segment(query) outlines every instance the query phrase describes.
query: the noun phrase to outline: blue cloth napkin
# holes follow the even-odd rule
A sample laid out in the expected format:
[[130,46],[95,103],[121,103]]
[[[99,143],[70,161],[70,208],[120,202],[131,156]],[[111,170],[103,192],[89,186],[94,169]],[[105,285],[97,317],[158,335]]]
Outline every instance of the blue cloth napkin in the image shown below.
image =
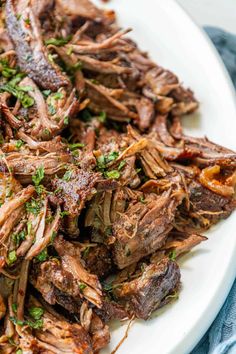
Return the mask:
[[[236,279],[231,290],[222,308],[211,326],[195,348],[190,354],[236,354]],[[219,52],[236,88],[236,35],[228,33],[218,28],[212,27],[205,27],[206,31]]]

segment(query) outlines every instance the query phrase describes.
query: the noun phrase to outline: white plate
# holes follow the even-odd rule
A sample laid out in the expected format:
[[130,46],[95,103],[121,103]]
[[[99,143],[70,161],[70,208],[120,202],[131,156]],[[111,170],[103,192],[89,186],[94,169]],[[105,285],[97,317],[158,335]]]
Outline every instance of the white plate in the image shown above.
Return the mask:
[[[198,115],[184,119],[188,133],[199,136],[206,135],[211,139],[230,148],[236,149],[235,135],[236,131],[236,110],[234,90],[220,59],[207,37],[193,22],[177,3],[172,0],[113,0],[107,5],[117,12],[119,23],[124,27],[132,27],[134,30],[131,36],[137,41],[140,47],[149,52],[152,58],[165,67],[171,69],[179,76],[186,86],[191,86],[201,104],[200,110]],[[158,312],[153,319],[146,322],[138,321],[131,327],[128,337],[119,350],[117,354],[188,354],[210,325],[224,301],[236,274],[236,239],[235,235],[236,217],[235,212],[230,218],[214,227],[207,234],[209,240],[196,247],[191,254],[187,255],[181,262],[182,281],[182,289],[179,300]],[[121,338],[126,327],[115,324],[112,334],[111,345],[102,353],[110,353],[114,348]]]

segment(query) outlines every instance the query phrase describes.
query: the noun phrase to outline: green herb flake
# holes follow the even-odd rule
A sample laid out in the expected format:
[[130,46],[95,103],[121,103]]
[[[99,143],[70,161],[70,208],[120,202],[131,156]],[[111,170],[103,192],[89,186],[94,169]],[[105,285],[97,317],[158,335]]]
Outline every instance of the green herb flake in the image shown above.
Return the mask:
[[53,99],[58,100],[63,98],[64,96],[62,92],[55,92],[57,93],[53,94],[52,98],[53,96]]
[[[11,94],[21,101],[21,103],[24,108],[28,108],[34,105],[34,99],[24,92],[24,87],[17,85],[22,79],[24,76],[24,74],[19,73],[11,80],[7,83],[1,86],[0,87],[0,92],[7,92]],[[27,90],[29,88],[28,86]]]
[[35,185],[35,186],[39,186],[39,185],[44,178],[45,175],[44,168],[42,165],[41,167],[37,168],[35,174],[32,176],[32,180]]
[[13,242],[15,243],[16,247],[18,247],[21,241],[25,240],[26,235],[25,231],[22,230],[22,231],[17,234],[13,234],[12,237]]
[[169,254],[169,259],[173,261],[175,261],[177,254],[176,255],[176,250],[172,250]]
[[30,26],[31,23],[29,18],[25,18],[27,19],[24,19],[25,24],[28,26]]
[[21,140],[17,140],[15,144],[16,148],[19,150],[24,144],[25,143]]
[[74,71],[81,70],[83,65],[81,61],[78,61],[77,63],[72,66],[72,70]]
[[70,150],[70,151],[74,151],[75,149],[82,148],[86,145],[82,143],[73,143],[75,144],[70,144],[68,145]]
[[83,291],[87,286],[86,284],[82,283],[80,285],[79,283],[79,288],[82,293]]
[[107,178],[114,179],[118,179],[120,178],[120,174],[118,170],[111,170],[113,171],[108,171],[104,173],[105,177]]
[[43,317],[44,312],[43,308],[39,307],[33,307],[29,308],[29,313],[31,317],[35,320],[37,320],[41,319],[42,315]]
[[23,353],[22,349],[18,348],[20,349],[17,349],[16,354],[22,354]]
[[60,217],[63,218],[68,215],[69,215],[69,212],[67,211],[64,211],[60,212]]
[[88,246],[83,250],[82,255],[85,260],[88,256],[90,251],[90,247]]
[[32,224],[29,220],[27,223],[27,235],[30,235],[32,228]]
[[36,257],[37,260],[41,262],[46,261],[48,257],[48,255],[47,248],[46,248],[40,252]]
[[9,318],[11,321],[12,322],[16,325],[22,326],[26,324],[25,321],[18,320],[14,317],[10,316]]
[[69,116],[66,116],[64,119],[64,125],[68,125],[69,123]]
[[17,311],[17,304],[15,303],[12,304],[12,309],[15,314]]
[[68,172],[67,170],[62,178],[64,181],[69,182],[71,178],[72,174],[72,171],[68,170]]
[[141,203],[146,204],[147,203],[144,197],[142,195],[139,199]]
[[51,94],[51,90],[49,89],[47,90],[43,90],[42,92],[45,97],[47,97]]
[[26,208],[27,212],[32,214],[36,216],[37,215],[39,214],[41,207],[41,202],[35,199],[36,198],[31,198],[31,201],[30,202],[26,202]]
[[16,251],[14,250],[13,250],[8,253],[7,262],[8,265],[12,265],[17,259]]
[[104,111],[100,112],[100,113],[98,117],[98,119],[101,123],[105,123],[105,122],[107,118],[107,115],[105,111]]
[[126,164],[126,160],[122,160],[119,164],[118,167],[118,171],[122,170],[123,168]]
[[64,46],[66,44],[71,40],[72,36],[70,35],[65,38],[59,37],[61,38],[50,38],[46,40],[45,39],[45,44],[48,45],[60,46]]
[[54,231],[53,231],[51,236],[50,239],[52,245],[54,241],[57,235],[58,234]]
[[52,115],[56,114],[56,110],[54,106],[51,104],[48,105],[48,110],[51,115]]

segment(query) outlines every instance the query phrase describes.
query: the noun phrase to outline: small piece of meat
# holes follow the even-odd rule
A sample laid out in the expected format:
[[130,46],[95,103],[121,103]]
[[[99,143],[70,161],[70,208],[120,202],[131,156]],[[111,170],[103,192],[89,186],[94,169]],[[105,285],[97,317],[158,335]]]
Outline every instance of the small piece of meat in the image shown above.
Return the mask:
[[92,340],[92,344],[94,352],[96,353],[101,349],[105,347],[110,341],[110,334],[108,325],[104,324],[102,320],[98,317],[96,313],[93,313],[92,316],[89,333],[91,334]]
[[56,152],[52,153],[44,154],[37,156],[30,154],[18,152],[13,152],[6,155],[6,160],[8,165],[12,170],[14,174],[17,178],[22,184],[32,183],[32,177],[35,173],[38,168],[43,167],[45,175],[49,179],[56,174],[60,176],[65,172],[65,164],[69,162],[71,158],[67,152]]
[[228,198],[215,193],[205,187],[195,180],[193,180],[188,187],[189,192],[190,210],[187,210],[183,203],[181,206],[175,220],[175,225],[178,230],[193,233],[197,230],[205,230],[220,220],[228,217],[236,207],[236,202],[234,197]]
[[[35,82],[45,89],[50,89],[54,92],[63,86],[67,86],[69,83],[68,79],[60,72],[59,68],[48,60],[48,55],[41,38],[40,31],[40,26],[38,20],[35,16],[32,9],[29,4],[24,2],[23,0],[17,2],[14,0],[6,0],[6,20],[8,31],[15,48],[19,65],[22,71],[26,72]],[[20,18],[16,17],[18,13],[22,14]]]
[[138,101],[136,105],[137,110],[139,117],[138,125],[140,129],[140,130],[144,130],[150,127],[151,122],[154,115],[154,105],[152,101],[147,98],[143,97],[141,97]]
[[112,262],[111,255],[108,249],[105,245],[99,245],[99,244],[95,247],[89,247],[89,246],[84,250],[82,258],[84,259],[86,267],[89,271],[91,273],[96,274],[99,278],[108,276],[112,271]]
[[120,214],[117,219],[113,224],[112,229],[112,233],[116,240],[113,246],[114,261],[120,269],[122,269],[163,246],[168,234],[172,228],[172,223],[174,219],[177,206],[180,204],[184,195],[180,193],[179,198],[172,195],[172,189],[159,195],[152,193],[148,194],[140,201],[131,202],[125,212]]
[[178,290],[180,283],[180,272],[178,264],[166,258],[156,264],[152,264],[146,267],[143,272],[142,275],[135,279],[128,282],[128,281],[113,287],[113,293],[119,303],[120,303],[125,307],[128,312],[134,313],[136,317],[147,320],[153,311],[160,307],[168,301],[168,296],[174,291]]
[[[89,335],[83,328],[82,326],[76,323],[69,323],[64,320],[62,316],[57,315],[44,309],[44,312],[42,317],[43,323],[43,327],[35,330],[34,333],[37,340],[39,341],[38,346],[45,350],[44,353],[60,354],[65,353],[69,354],[73,353],[84,354],[91,354],[93,353],[91,340]],[[42,308],[42,304],[35,299],[31,297],[30,300],[30,306]]]
[[165,257],[169,256],[173,253],[174,257],[179,257],[185,254],[200,243],[207,240],[207,237],[194,233],[181,232],[175,231],[171,231],[164,246],[159,250],[156,252],[152,254],[150,259],[151,263],[156,263]]
[[[50,262],[45,262],[48,264],[47,268],[48,276],[53,284],[61,290],[71,296],[76,297],[83,297],[83,296],[91,302],[97,307],[101,308],[102,304],[102,291],[101,285],[96,275],[90,273],[85,269],[83,261],[80,256],[80,247],[76,246],[76,244],[66,241],[60,236],[54,240],[54,246],[61,258],[61,264],[54,264],[54,268],[56,269],[58,276],[55,276],[55,271],[51,270]],[[68,285],[64,284],[69,281]]]
[[145,76],[145,82],[151,89],[156,96],[161,95],[165,96],[170,93],[173,89],[175,89],[179,86],[179,82],[177,77],[171,72],[168,70],[166,70],[161,67],[156,66],[156,67],[148,71]]
[[152,132],[156,132],[159,136],[160,140],[166,145],[168,146],[172,146],[175,144],[175,140],[174,139],[171,135],[168,130],[167,123],[167,115],[157,115],[155,119],[154,123],[151,128],[151,129]]
[[176,102],[172,109],[172,114],[178,116],[178,115],[182,115],[192,113],[198,108],[199,104],[195,98],[193,93],[190,89],[186,89],[181,86],[172,91],[170,95],[175,101]]
[[68,211],[71,217],[77,217],[80,213],[80,211],[84,208],[85,202],[91,199],[96,192],[95,187],[100,177],[101,174],[87,171],[74,167],[66,172],[68,176],[61,179],[55,177],[52,181],[52,185],[53,189],[57,191],[56,195],[63,201],[65,210]]

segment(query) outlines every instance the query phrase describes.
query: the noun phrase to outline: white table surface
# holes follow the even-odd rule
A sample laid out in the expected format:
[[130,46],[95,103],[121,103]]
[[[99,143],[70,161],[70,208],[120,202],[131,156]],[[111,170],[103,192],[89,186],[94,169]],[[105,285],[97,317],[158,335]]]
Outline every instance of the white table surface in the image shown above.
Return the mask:
[[236,0],[177,0],[179,4],[181,4],[198,24],[203,25],[211,25],[220,27],[226,30],[236,34]]

